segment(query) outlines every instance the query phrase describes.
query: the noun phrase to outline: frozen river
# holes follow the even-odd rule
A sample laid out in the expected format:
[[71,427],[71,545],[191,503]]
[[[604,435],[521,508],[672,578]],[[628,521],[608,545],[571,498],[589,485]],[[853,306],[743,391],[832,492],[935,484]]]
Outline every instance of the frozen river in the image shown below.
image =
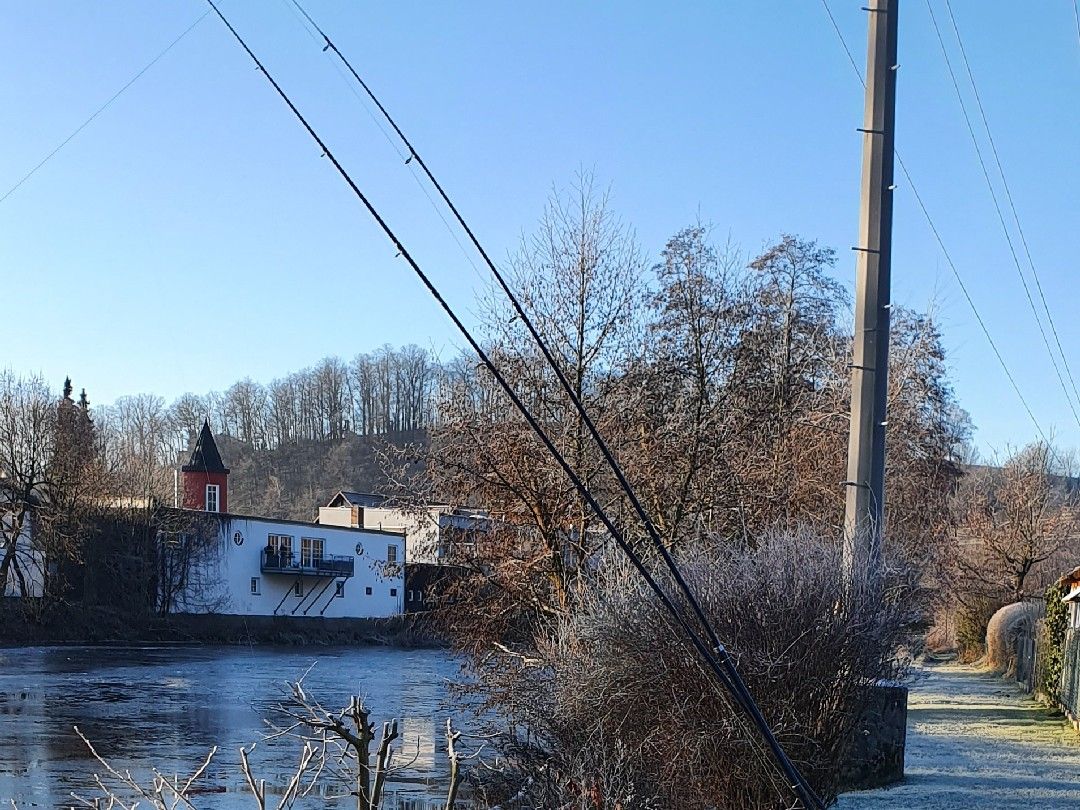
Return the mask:
[[[12,799],[20,809],[69,807],[72,791],[92,797],[91,778],[100,769],[72,729],[77,724],[112,765],[144,774],[151,765],[166,773],[189,772],[214,744],[220,748],[203,784],[210,792],[199,797],[198,808],[241,808],[254,806],[242,792],[238,749],[260,739],[264,718],[287,682],[298,678],[316,661],[304,682],[328,709],[344,706],[350,694],[362,694],[375,722],[398,718],[404,759],[419,758],[388,787],[403,802],[390,802],[390,807],[426,808],[428,799],[445,794],[442,730],[448,713],[446,681],[457,675],[457,665],[444,651],[377,648],[106,647],[0,648],[0,804],[7,807]],[[258,746],[252,758],[255,772],[272,786],[285,783],[297,760],[298,741],[281,740]],[[355,807],[355,799],[330,800],[321,796],[311,807]]]

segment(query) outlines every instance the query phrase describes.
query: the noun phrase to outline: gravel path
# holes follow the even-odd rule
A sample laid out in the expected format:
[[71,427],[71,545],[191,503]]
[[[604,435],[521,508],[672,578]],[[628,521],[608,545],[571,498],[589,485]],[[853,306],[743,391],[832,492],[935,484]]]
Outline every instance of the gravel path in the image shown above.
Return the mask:
[[1080,808],[1080,734],[1020,693],[1011,682],[971,667],[952,665],[924,668],[910,693],[905,781],[891,788],[846,794],[838,801],[838,810],[966,810],[970,808],[992,808],[996,810],[1043,810]]

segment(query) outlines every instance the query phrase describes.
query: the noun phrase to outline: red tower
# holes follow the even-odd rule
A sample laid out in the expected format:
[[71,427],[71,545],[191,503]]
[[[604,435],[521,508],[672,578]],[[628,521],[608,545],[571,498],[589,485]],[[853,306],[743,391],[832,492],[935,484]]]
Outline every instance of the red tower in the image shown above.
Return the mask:
[[224,513],[228,511],[228,497],[227,486],[229,469],[225,467],[207,420],[205,421],[188,463],[182,466],[183,501],[182,506],[187,509]]

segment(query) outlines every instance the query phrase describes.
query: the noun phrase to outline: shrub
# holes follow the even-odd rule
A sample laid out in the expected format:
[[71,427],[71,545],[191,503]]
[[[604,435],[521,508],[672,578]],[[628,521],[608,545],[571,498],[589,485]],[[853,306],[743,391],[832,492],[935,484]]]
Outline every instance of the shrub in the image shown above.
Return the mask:
[[986,653],[985,643],[987,626],[991,617],[1005,602],[1000,598],[985,596],[975,596],[963,601],[958,610],[956,620],[957,657],[960,662],[968,663],[981,659]]
[[[504,801],[502,807],[588,806],[590,810],[665,807],[731,809],[783,807],[791,795],[756,734],[702,664],[652,594],[626,566],[608,562],[573,614],[558,621],[554,636],[530,659],[482,673],[511,726],[502,745],[520,776],[519,804]],[[841,556],[836,544],[808,531],[767,536],[757,548],[722,548],[683,557],[683,571],[784,748],[827,802],[835,797],[849,737],[871,688],[879,679],[898,676],[903,668],[894,656],[914,618],[907,588],[888,579],[882,596],[861,584],[846,592],[840,576]]]
[[1014,674],[1016,669],[1016,640],[1022,635],[1033,635],[1036,621],[1041,617],[1042,604],[1033,602],[1017,602],[1002,607],[994,613],[987,624],[986,635],[986,650],[985,663],[993,671],[1006,674]]

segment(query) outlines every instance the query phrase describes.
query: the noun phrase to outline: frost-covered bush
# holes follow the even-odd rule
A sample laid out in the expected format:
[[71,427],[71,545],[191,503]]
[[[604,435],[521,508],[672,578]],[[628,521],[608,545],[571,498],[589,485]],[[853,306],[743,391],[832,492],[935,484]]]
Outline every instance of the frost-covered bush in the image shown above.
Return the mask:
[[1016,641],[1021,634],[1034,634],[1035,623],[1042,615],[1042,604],[1035,602],[1017,602],[1004,606],[995,612],[988,623],[986,633],[986,650],[985,663],[992,671],[1009,674],[1015,672],[1016,664]]
[[[551,640],[494,679],[485,674],[500,708],[512,723],[501,746],[526,785],[518,803],[504,802],[502,807],[586,807],[597,810],[667,807],[745,810],[790,806],[791,796],[759,738],[700,661],[641,579],[619,562],[607,562],[572,614],[558,620]],[[908,591],[891,576],[879,596],[862,582],[845,591],[838,543],[809,532],[768,535],[756,548],[725,546],[686,555],[680,560],[686,576],[783,746],[827,802],[837,794],[840,767],[851,732],[874,682],[900,674],[895,652],[905,640],[913,617]]]

